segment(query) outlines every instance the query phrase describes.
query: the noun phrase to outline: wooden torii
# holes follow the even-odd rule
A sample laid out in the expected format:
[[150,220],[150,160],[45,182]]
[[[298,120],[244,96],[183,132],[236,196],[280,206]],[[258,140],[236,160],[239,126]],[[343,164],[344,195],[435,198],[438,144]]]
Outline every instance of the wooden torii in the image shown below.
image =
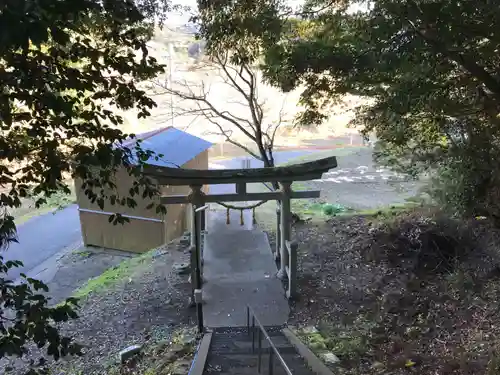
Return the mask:
[[[296,244],[291,242],[291,199],[316,198],[320,197],[320,191],[292,191],[291,184],[296,181],[306,181],[320,178],[325,173],[332,169],[338,167],[336,157],[329,157],[314,161],[293,165],[269,168],[241,169],[209,170],[182,169],[150,165],[144,165],[142,173],[161,185],[191,186],[191,191],[190,195],[183,195],[161,196],[161,203],[166,205],[175,204],[191,204],[194,212],[199,212],[207,203],[255,201],[266,201],[275,200],[279,202],[280,209],[277,219],[277,248],[274,254],[276,259],[280,259],[280,268],[278,272],[278,278],[288,278],[289,284],[287,292],[287,298],[293,298],[296,293]],[[201,269],[201,215],[195,215],[193,220],[192,243],[196,256],[192,258],[196,264],[192,264],[192,268]],[[236,184],[236,193],[224,194],[205,194],[202,190],[202,186],[215,184]],[[267,183],[279,183],[280,190],[276,191],[249,193],[246,188],[248,183]],[[192,280],[194,289],[200,290],[201,280],[199,271],[196,280]]]

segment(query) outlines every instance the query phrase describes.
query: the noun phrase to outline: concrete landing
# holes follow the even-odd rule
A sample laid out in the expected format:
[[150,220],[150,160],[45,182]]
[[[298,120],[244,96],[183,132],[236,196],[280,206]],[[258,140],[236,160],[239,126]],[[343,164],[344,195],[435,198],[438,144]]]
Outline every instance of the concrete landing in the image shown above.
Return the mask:
[[222,210],[208,211],[208,232],[205,239],[204,258],[204,275],[206,282],[203,287],[204,303],[204,318],[206,327],[231,327],[246,326],[246,308],[247,304],[251,305],[263,325],[281,325],[287,322],[289,312],[289,308],[281,281],[276,276],[277,270],[266,234],[257,228],[253,228],[251,214],[245,211],[245,225],[241,227],[239,213],[231,210],[231,225],[226,225],[226,211]]

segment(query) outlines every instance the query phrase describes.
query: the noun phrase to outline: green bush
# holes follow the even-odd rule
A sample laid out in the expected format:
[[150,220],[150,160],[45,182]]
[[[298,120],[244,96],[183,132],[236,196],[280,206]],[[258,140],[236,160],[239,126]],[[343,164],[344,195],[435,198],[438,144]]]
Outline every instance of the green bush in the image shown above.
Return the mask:
[[346,211],[346,208],[343,206],[339,204],[325,204],[322,206],[322,210],[325,215],[329,216],[333,216],[335,215]]
[[411,176],[427,175],[426,185],[423,189],[435,203],[452,215],[459,215],[471,217],[480,215],[490,217],[500,224],[500,166],[498,162],[500,158],[500,147],[497,143],[478,135],[475,139],[459,142],[443,141],[442,145],[436,144],[431,145],[415,144],[413,148],[405,147],[397,147],[393,144],[388,142],[379,142],[375,154],[376,161],[382,164],[388,165],[400,172],[406,173]]
[[440,163],[433,173],[426,191],[438,204],[449,212],[469,216],[488,216],[500,224],[500,169],[498,163],[500,155],[500,149],[491,143],[489,147],[471,152],[468,146],[450,153],[445,163]]

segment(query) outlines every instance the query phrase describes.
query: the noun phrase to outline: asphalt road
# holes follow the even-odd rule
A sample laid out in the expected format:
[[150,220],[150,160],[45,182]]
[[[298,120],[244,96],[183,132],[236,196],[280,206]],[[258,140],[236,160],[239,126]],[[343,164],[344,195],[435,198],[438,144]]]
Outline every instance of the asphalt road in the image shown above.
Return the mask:
[[21,273],[26,273],[38,266],[43,262],[54,255],[71,246],[78,244],[81,239],[81,232],[77,206],[78,205],[74,204],[54,213],[47,213],[31,219],[18,227],[18,243],[12,243],[8,249],[1,254],[5,260],[21,260],[25,266],[9,271],[9,278],[15,280],[19,277]]

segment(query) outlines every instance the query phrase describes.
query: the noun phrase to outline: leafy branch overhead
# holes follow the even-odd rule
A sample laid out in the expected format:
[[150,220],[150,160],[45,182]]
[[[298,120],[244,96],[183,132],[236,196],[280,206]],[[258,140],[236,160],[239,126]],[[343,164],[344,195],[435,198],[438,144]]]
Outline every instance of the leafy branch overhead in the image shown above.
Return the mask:
[[[0,16],[2,37],[1,53],[4,64],[0,76],[3,90],[0,95],[2,127],[0,138],[0,156],[3,162],[0,171],[0,182],[11,190],[1,195],[2,204],[16,207],[30,186],[34,185],[33,193],[49,195],[60,189],[68,190],[64,180],[65,174],[73,173],[84,180],[90,198],[98,200],[96,189],[112,184],[109,173],[101,172],[100,181],[91,178],[90,168],[125,164],[132,167],[132,154],[126,147],[114,147],[128,137],[117,128],[124,120],[113,113],[112,108],[129,109],[136,106],[140,117],[149,116],[149,111],[156,103],[136,86],[137,82],[155,75],[164,69],[156,60],[148,55],[146,44],[151,35],[149,23],[133,4],[118,2],[107,3],[76,1],[63,1],[56,4],[32,3],[32,15],[39,14],[35,21],[25,15],[24,4],[9,1]],[[135,158],[134,162],[143,158]]]
[[[136,194],[152,197],[157,193],[155,186],[140,174],[141,165],[152,158],[161,157],[142,149],[140,143],[124,143],[132,136],[119,130],[124,120],[114,111],[136,108],[139,118],[148,116],[155,103],[137,84],[141,81],[149,79],[164,71],[164,67],[148,54],[146,43],[152,36],[155,24],[151,19],[163,21],[170,4],[168,0],[138,1],[99,1],[95,0],[25,1],[6,0],[0,6],[0,187],[0,243],[2,250],[16,239],[16,227],[8,209],[21,206],[21,199],[29,194],[39,197],[37,204],[42,204],[46,198],[59,191],[69,192],[68,177],[78,178],[88,197],[102,207],[105,201],[118,205],[134,206]],[[0,257],[0,358],[7,356],[23,357],[33,343],[55,359],[70,354],[79,354],[80,348],[69,338],[59,334],[57,323],[76,317],[76,301],[71,299],[55,307],[50,307],[48,298],[44,294],[48,289],[42,282],[23,276],[20,283],[14,283],[7,278],[10,268],[23,266],[19,261],[5,261]],[[117,196],[113,173],[121,166],[126,167],[130,174],[138,177],[128,196]],[[39,363],[32,363],[30,373],[45,366],[43,357]],[[115,223],[125,221],[119,214],[111,218]]]
[[[277,0],[239,1],[216,2],[221,12],[216,12],[212,2],[200,2],[202,33],[209,46],[231,48],[242,58],[255,57],[257,49],[267,81],[287,92],[297,88],[302,90],[301,102],[306,108],[299,119],[302,124],[318,124],[327,119],[332,106],[348,93],[366,99],[365,103],[359,106],[353,124],[364,126],[366,132],[376,132],[379,143],[376,157],[400,169],[416,175],[425,170],[434,178],[432,193],[438,201],[458,212],[491,215],[500,218],[500,208],[498,204],[500,173],[497,160],[500,153],[498,145],[500,97],[499,54],[500,34],[497,26],[500,20],[500,11],[497,2],[439,0],[430,2],[423,0],[379,0],[368,2],[360,0],[308,0],[300,10],[292,11]],[[238,25],[238,30],[222,27],[226,23]],[[249,38],[253,41],[245,48]]]

